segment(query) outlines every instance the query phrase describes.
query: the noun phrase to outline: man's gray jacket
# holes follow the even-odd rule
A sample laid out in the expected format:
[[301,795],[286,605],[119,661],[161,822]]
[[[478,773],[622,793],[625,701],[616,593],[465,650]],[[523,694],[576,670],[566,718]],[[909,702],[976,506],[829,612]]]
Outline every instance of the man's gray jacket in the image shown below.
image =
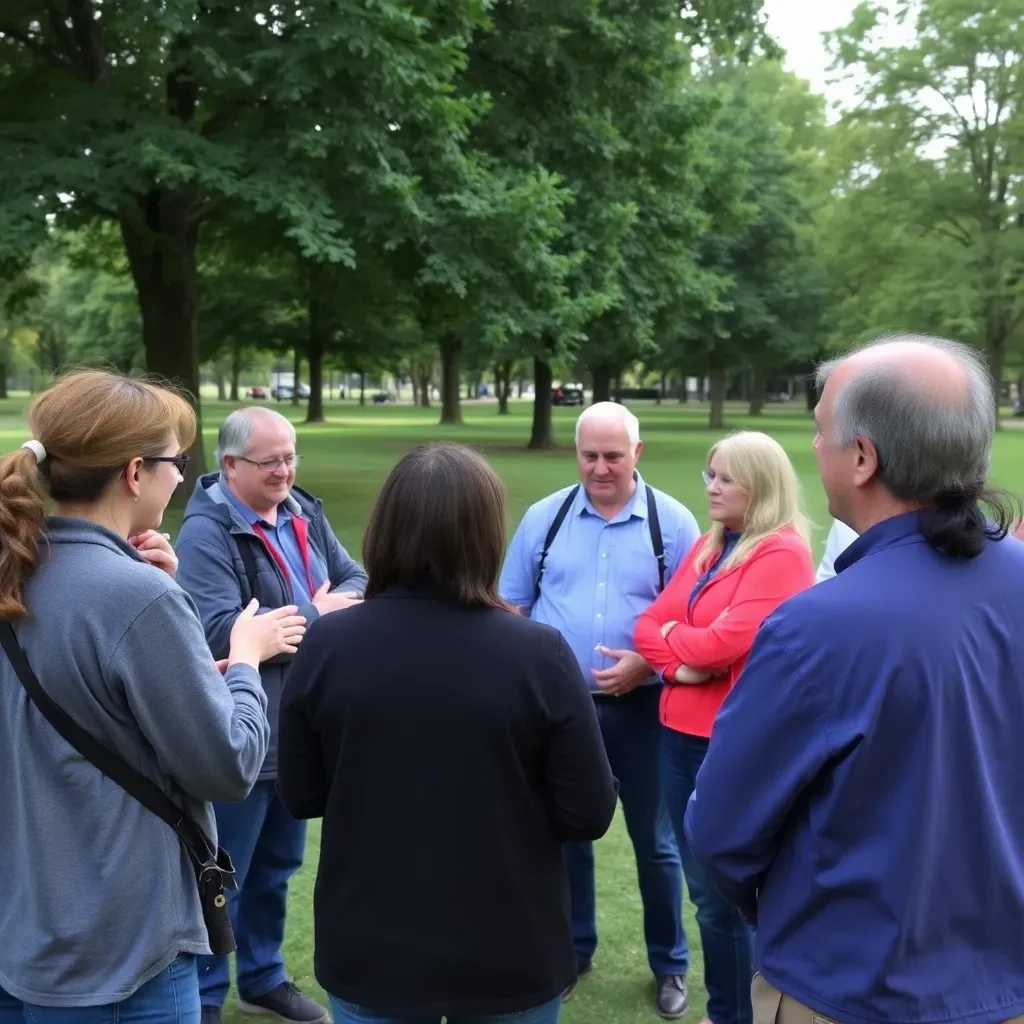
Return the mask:
[[[175,545],[179,563],[177,580],[196,603],[213,657],[220,659],[228,656],[231,630],[239,613],[255,596],[263,612],[295,602],[290,584],[257,535],[222,491],[221,475],[215,472],[199,479],[186,508],[185,519]],[[307,521],[309,545],[325,566],[333,589],[362,595],[368,578],[360,564],[350,557],[333,532],[323,512],[323,502],[295,486],[285,504],[293,515],[300,515]],[[269,748],[259,777],[261,781],[277,777],[278,710],[290,655],[281,655],[261,665],[261,677],[267,697],[271,736]],[[248,544],[256,577],[250,581],[240,546]],[[311,603],[299,606],[308,627],[320,614]]]

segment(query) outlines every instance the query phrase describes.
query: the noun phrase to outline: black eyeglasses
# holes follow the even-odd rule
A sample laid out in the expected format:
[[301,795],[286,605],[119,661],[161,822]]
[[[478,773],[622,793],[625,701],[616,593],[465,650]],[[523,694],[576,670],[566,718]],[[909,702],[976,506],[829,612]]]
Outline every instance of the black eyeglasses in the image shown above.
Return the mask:
[[183,453],[175,456],[147,457],[143,457],[143,462],[166,462],[174,465],[180,474],[184,474],[186,468],[189,460],[188,453]]

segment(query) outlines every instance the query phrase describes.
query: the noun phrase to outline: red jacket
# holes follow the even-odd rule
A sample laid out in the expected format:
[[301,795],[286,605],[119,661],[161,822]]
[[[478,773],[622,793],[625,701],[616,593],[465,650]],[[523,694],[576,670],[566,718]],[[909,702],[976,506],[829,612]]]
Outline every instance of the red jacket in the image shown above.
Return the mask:
[[[661,697],[661,720],[664,725],[690,735],[710,737],[712,725],[723,702],[740,675],[762,621],[787,599],[814,584],[814,571],[809,548],[796,531],[787,527],[767,536],[741,564],[715,574],[688,608],[691,593],[699,576],[693,563],[706,538],[698,540],[661,595],[640,617],[635,628],[635,648],[656,671],[670,682],[681,663],[698,670],[728,670],[700,684],[667,684]],[[664,622],[678,621],[665,640],[660,634]]]

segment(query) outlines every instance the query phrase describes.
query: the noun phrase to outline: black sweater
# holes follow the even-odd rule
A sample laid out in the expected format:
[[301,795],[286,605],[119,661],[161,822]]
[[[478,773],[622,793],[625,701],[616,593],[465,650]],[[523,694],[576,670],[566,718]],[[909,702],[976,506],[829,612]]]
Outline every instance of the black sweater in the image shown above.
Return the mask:
[[314,902],[316,979],[329,993],[370,1010],[395,1015],[521,1012],[553,999],[577,976],[561,842],[601,838],[612,821],[617,796],[591,699],[574,655],[557,631],[505,611],[463,608],[437,591],[393,590],[313,623],[288,674],[280,712],[279,790],[284,803],[297,818],[324,817]]

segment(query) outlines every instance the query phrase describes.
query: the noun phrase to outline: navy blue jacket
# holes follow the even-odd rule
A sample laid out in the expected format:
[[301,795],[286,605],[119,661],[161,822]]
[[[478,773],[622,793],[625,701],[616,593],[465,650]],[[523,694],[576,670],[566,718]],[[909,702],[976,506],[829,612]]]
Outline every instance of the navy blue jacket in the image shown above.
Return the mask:
[[716,885],[757,927],[756,958],[767,981],[819,1013],[852,1024],[958,1021],[994,1024],[1024,1013],[1024,545],[1013,539],[987,543],[980,557],[955,561],[931,549],[918,531],[916,513],[887,520],[868,530],[837,559],[838,576],[792,598],[764,623],[740,681],[722,706],[686,817],[689,845]]
[[[213,473],[200,478],[186,507],[185,518],[175,546],[179,562],[177,581],[196,603],[213,657],[220,659],[228,656],[231,629],[239,613],[254,597],[258,599],[261,613],[294,602],[290,585],[249,524],[220,491],[220,473]],[[309,544],[326,566],[332,589],[363,595],[367,579],[365,572],[337,540],[324,514],[322,501],[294,486],[288,501],[290,511],[307,519]],[[260,673],[267,696],[271,733],[270,744],[259,778],[263,780],[277,778],[278,711],[290,655],[280,655],[261,665]],[[255,587],[250,586],[238,543],[251,545],[256,568]],[[306,617],[307,627],[320,616],[312,603],[300,605],[300,613]]]

